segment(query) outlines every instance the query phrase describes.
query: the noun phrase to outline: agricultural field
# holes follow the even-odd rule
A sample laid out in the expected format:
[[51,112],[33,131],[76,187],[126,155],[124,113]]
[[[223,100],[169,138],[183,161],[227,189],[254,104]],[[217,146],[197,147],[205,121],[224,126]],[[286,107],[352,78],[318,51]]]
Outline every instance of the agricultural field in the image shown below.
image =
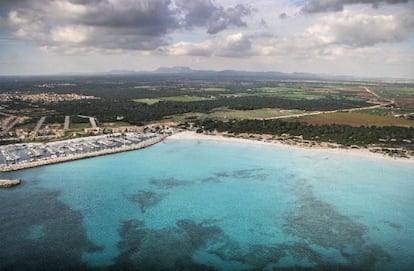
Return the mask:
[[394,85],[390,86],[380,86],[376,87],[376,93],[381,96],[386,98],[393,99],[398,107],[414,109],[414,87],[410,86],[405,86]]
[[270,96],[283,98],[290,99],[300,100],[305,99],[305,100],[326,98],[324,94],[311,91],[311,90],[300,88],[302,87],[288,87],[278,86],[276,87],[267,87],[257,88],[250,92],[256,93],[256,95]]
[[379,86],[374,88],[377,94],[383,97],[388,98],[414,98],[414,89],[413,87],[401,86],[387,86],[385,87]]
[[182,95],[184,96],[171,96],[167,97],[151,98],[134,99],[133,101],[140,103],[144,103],[148,105],[152,105],[157,103],[161,101],[173,102],[184,103],[202,101],[211,100],[211,98],[202,97],[194,96]]
[[182,95],[184,96],[180,96],[162,97],[160,99],[161,101],[178,102],[185,102],[183,103],[202,101],[211,100],[210,98],[194,96]]
[[251,110],[237,110],[221,108],[222,109],[216,109],[209,113],[187,113],[168,117],[169,120],[180,121],[186,121],[194,119],[210,119],[223,120],[236,119],[240,120],[245,119],[265,119],[284,116],[288,116],[298,114],[305,112],[300,110],[284,110],[272,108],[266,108]]
[[148,105],[152,105],[157,103],[161,100],[160,99],[150,98],[144,98],[140,99],[133,99],[134,102],[147,104]]
[[347,125],[355,127],[364,126],[393,126],[410,127],[414,127],[414,120],[408,120],[401,118],[394,117],[385,115],[378,115],[370,113],[352,112],[339,112],[335,113],[330,113],[303,117],[295,119],[296,121],[305,122],[309,124],[316,125],[330,125],[332,124]]

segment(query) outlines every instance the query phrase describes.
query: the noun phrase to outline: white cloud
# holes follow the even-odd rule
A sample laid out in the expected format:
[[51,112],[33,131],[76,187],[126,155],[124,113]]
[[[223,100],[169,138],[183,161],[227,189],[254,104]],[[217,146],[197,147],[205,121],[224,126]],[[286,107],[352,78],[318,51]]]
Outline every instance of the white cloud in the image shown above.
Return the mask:
[[[130,69],[146,69],[163,65],[190,65],[199,68],[299,71],[335,71],[342,73],[361,71],[374,63],[383,69],[384,73],[396,71],[414,76],[412,68],[414,52],[413,45],[414,15],[411,4],[393,4],[391,0],[380,1],[372,0],[308,0],[304,2],[285,0],[259,0],[246,5],[246,1],[236,0],[72,0],[49,1],[47,6],[43,0],[3,0],[0,6],[8,15],[0,15],[0,25],[3,29],[1,33],[12,33],[0,38],[11,39],[30,48],[41,48],[42,60],[53,55],[54,61],[60,57],[64,58],[69,67],[78,67],[77,62],[70,66],[69,61],[91,58],[87,68],[94,67],[98,70],[108,67],[113,63],[121,70],[123,64]],[[312,3],[325,4],[320,12],[304,13],[302,9]],[[333,13],[324,8],[334,4],[341,8]],[[0,58],[11,50],[3,45]],[[381,2],[380,8],[371,8],[373,2]],[[279,15],[284,13],[288,16],[280,20]],[[104,59],[105,66],[100,66],[100,59]],[[125,61],[116,61],[117,57]]]
[[308,28],[305,34],[311,39],[317,40],[322,44],[340,44],[357,47],[374,45],[383,42],[400,42],[408,39],[413,32],[414,26],[414,15],[411,13],[406,13],[395,15],[378,15],[356,14],[346,11],[341,13],[328,15],[321,18],[318,23]]
[[205,56],[204,57],[218,56],[223,57],[232,57],[247,56],[252,54],[251,47],[251,42],[249,38],[239,32],[240,33],[233,34],[226,36],[222,36],[218,37],[198,43],[180,42],[166,47],[161,50],[166,54],[171,55]]
[[63,43],[69,42],[70,43],[78,43],[85,42],[87,39],[92,29],[87,27],[81,26],[67,26],[63,27],[57,27],[51,30],[51,38],[54,42]]
[[366,4],[371,4],[373,8],[377,8],[381,5],[390,5],[403,4],[407,3],[412,0],[309,0],[304,2],[305,3],[302,9],[303,13],[309,13],[330,12],[334,12],[343,11],[345,5]]

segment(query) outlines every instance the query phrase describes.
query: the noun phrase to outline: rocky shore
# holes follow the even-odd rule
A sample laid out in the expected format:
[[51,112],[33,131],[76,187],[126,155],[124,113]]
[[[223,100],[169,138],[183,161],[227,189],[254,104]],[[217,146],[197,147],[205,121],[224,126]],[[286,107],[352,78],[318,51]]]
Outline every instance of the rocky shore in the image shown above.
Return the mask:
[[6,180],[2,179],[1,181],[0,179],[0,188],[8,188],[19,185],[21,184],[21,180],[18,179],[14,180]]

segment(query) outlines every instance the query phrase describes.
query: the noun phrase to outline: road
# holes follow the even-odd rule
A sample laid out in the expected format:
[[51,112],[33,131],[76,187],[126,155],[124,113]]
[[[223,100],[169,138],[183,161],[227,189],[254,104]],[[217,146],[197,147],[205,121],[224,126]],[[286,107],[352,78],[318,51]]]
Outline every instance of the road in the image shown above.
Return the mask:
[[264,120],[279,119],[294,118],[306,116],[318,115],[323,114],[335,113],[340,112],[350,112],[363,110],[374,109],[386,106],[392,103],[387,103],[385,104],[380,104],[372,106],[366,107],[357,108],[345,109],[338,110],[324,111],[320,111],[305,113],[290,115],[273,117],[265,118],[262,119]]
[[381,97],[371,90],[369,88],[365,87],[364,88],[366,91],[367,92],[379,99],[381,98],[383,97]]

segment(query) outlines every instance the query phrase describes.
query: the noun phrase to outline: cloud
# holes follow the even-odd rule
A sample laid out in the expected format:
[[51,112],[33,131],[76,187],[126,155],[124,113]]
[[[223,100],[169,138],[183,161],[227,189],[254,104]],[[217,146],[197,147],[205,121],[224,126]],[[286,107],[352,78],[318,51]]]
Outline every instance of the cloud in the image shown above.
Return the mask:
[[397,15],[378,15],[356,14],[348,12],[344,12],[340,14],[332,14],[321,18],[318,23],[308,28],[304,34],[308,38],[313,40],[321,44],[338,44],[355,47],[372,46],[381,43],[385,43],[400,42],[408,39],[413,34],[414,24],[414,15],[411,13],[405,13]]
[[284,12],[279,15],[279,19],[283,19],[282,20],[287,18],[289,16]]
[[214,4],[209,0],[178,0],[174,1],[170,0],[70,0],[52,1],[45,5],[43,0],[26,1],[22,0],[15,1],[5,0],[4,7],[10,9],[2,24],[7,26],[17,38],[32,42],[46,50],[60,51],[65,53],[81,52],[101,50],[154,50],[169,43],[173,33],[187,29],[198,28],[205,29],[207,33],[215,34],[230,27],[242,27],[246,26],[243,18],[251,14],[251,9],[243,5],[237,5],[227,8]]
[[296,60],[315,59],[333,60],[344,55],[352,55],[352,52],[362,52],[374,48],[381,43],[395,43],[408,41],[414,32],[414,15],[409,12],[391,15],[380,15],[356,14],[349,12],[343,12],[339,14],[329,14],[322,17],[302,32],[286,37],[279,37],[268,32],[252,34],[240,33],[215,37],[199,43],[191,42],[178,42],[172,45],[163,47],[162,52],[165,55],[196,56],[211,58],[215,56],[235,58],[258,56],[264,56],[284,58],[288,56]]
[[185,27],[189,28],[207,26],[207,32],[210,34],[215,34],[232,26],[243,27],[247,24],[243,21],[243,17],[250,15],[253,9],[241,4],[225,9],[223,7],[214,5],[211,0],[176,0],[176,4],[184,13],[184,19],[182,23]]
[[343,11],[345,5],[362,4],[371,4],[374,8],[378,8],[382,4],[387,4],[391,5],[405,3],[407,3],[411,0],[308,0],[304,5],[301,10],[302,12],[307,13],[335,12]]
[[117,48],[129,50],[151,50],[167,43],[165,35],[176,27],[177,21],[171,8],[169,0],[144,0],[139,2],[130,0],[108,1],[101,0],[89,1],[73,1],[52,1],[48,6],[40,5],[40,1],[30,1],[30,8],[17,7],[9,12],[7,19],[8,26],[13,30],[16,37],[31,41],[45,48],[66,49],[71,46],[76,46],[88,48],[95,48],[112,49]]
[[210,57],[214,56],[225,57],[243,57],[253,55],[251,38],[246,36],[241,33],[237,33],[222,37],[218,37],[198,43],[182,42],[177,43],[166,47],[162,50],[164,54],[170,55],[193,56],[197,56]]

